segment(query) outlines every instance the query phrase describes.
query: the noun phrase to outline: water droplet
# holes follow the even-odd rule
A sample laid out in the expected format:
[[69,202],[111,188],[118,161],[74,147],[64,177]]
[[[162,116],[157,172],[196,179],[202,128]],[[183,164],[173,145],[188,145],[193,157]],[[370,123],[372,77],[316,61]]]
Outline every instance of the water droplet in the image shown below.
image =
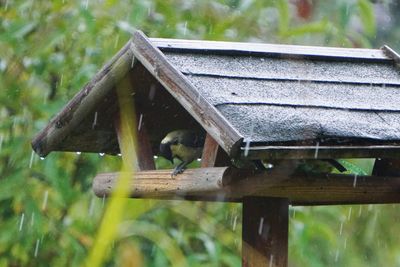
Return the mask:
[[274,266],[273,263],[274,259],[274,255],[272,253],[270,256],[269,263],[269,267],[273,267]]
[[349,210],[347,218],[347,220],[350,220],[351,218],[352,211],[352,207],[350,207]]
[[183,35],[186,36],[187,30],[187,20],[186,22],[185,20],[184,27]]
[[89,205],[88,215],[91,216],[92,216],[94,212],[95,203],[95,199],[96,198],[92,197]]
[[143,114],[140,114],[138,126],[138,131],[142,130],[141,129],[143,117]]
[[335,262],[337,262],[339,258],[339,249],[337,249],[335,255]]
[[34,225],[35,214],[36,213],[32,212],[31,221],[30,223],[31,227]]
[[154,159],[158,159],[158,156],[156,155],[153,156]]
[[156,87],[155,84],[151,84],[149,92],[149,96],[148,96],[150,101],[154,101],[153,100],[155,96],[156,91]]
[[46,190],[44,194],[42,205],[42,210],[45,210],[47,206],[48,196],[48,190]]
[[353,188],[357,187],[356,186],[357,182],[357,174],[354,175]]
[[34,155],[34,150],[33,152],[32,150],[30,159],[29,164],[29,168],[32,168],[34,157],[35,153]]
[[197,158],[197,161],[200,162],[201,162],[201,158]]
[[121,157],[123,155],[120,153],[118,153],[117,156]]
[[19,231],[21,231],[23,226],[25,214],[23,213],[22,212],[19,226]]
[[101,157],[102,157],[106,154],[101,152],[100,152],[99,155]]
[[314,158],[317,159],[318,158],[319,146],[319,142],[316,143]]
[[262,233],[264,222],[264,217],[261,217],[259,224],[258,233],[260,236]]
[[97,110],[94,115],[94,119],[92,125],[92,129],[94,129],[97,123],[98,114]]
[[361,205],[359,206],[358,217],[360,217],[362,213],[362,206]]
[[81,152],[79,151],[76,152],[77,155],[81,155]]
[[44,160],[46,158],[44,157],[40,157],[40,160]]
[[34,254],[35,259],[36,258],[38,254],[39,247],[40,241],[38,238],[36,241],[36,244]]
[[237,223],[237,218],[238,216],[237,215],[234,217],[232,230],[235,231]]

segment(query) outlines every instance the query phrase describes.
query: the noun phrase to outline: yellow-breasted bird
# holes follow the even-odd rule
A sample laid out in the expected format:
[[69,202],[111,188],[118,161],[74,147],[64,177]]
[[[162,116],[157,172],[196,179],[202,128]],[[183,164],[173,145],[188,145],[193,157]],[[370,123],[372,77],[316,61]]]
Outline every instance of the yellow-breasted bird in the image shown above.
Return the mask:
[[161,156],[169,160],[173,163],[173,158],[178,158],[182,162],[176,166],[172,173],[172,177],[183,172],[188,164],[197,159],[201,157],[202,151],[204,145],[205,137],[204,133],[198,133],[194,131],[188,130],[176,130],[167,134],[161,142],[160,145],[160,156]]

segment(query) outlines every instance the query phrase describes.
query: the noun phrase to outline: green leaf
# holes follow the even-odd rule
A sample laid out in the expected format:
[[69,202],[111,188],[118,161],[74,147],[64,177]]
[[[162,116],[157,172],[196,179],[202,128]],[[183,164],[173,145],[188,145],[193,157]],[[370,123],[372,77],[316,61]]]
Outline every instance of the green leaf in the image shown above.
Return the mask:
[[363,25],[364,31],[369,37],[374,37],[376,34],[376,21],[373,8],[371,3],[369,1],[365,0],[358,0],[358,4],[359,14],[361,21]]

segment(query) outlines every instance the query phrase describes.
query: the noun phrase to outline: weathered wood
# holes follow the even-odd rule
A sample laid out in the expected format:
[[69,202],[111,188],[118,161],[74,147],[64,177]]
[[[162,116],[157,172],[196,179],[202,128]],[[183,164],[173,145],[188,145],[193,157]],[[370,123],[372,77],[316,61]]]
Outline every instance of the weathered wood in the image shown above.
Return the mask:
[[173,51],[202,52],[206,51],[211,52],[238,55],[261,54],[274,55],[282,57],[303,57],[323,59],[337,59],[341,60],[345,59],[354,60],[377,61],[386,61],[391,60],[381,50],[377,49],[344,48],[332,47],[305,46],[255,43],[224,42],[220,41],[210,41],[188,40],[174,39],[150,38],[151,42],[155,44],[160,50]]
[[375,162],[372,175],[383,176],[400,176],[400,159],[376,159]]
[[114,87],[116,82],[122,79],[131,68],[134,59],[133,54],[130,48],[130,41],[94,76],[94,77],[75,97],[71,99],[61,112],[56,115],[45,128],[36,135],[32,142],[32,146],[36,153],[43,157],[52,151],[57,150],[58,144],[64,140],[90,113],[95,111],[96,107],[107,95]]
[[160,51],[150,41],[141,31],[136,31],[131,45],[133,53],[148,70],[177,100],[204,128],[219,144],[230,156],[235,156],[238,152],[239,146],[242,142],[243,138],[231,124],[222,116],[220,112],[205,99],[182,73],[173,66]]
[[205,168],[206,167],[216,167],[229,166],[230,164],[230,159],[226,153],[221,148],[217,142],[213,139],[211,135],[207,134],[206,137],[202,155],[201,159],[201,167]]
[[141,125],[138,125],[137,137],[138,151],[137,153],[138,157],[138,161],[140,170],[154,170],[155,168],[154,157],[150,141],[148,135],[146,127],[141,121],[139,117],[138,124],[141,123]]
[[258,146],[246,148],[244,147],[241,148],[241,157],[251,159],[323,159],[346,158],[372,158],[379,157],[396,158],[400,157],[400,146],[390,145],[380,145],[358,146],[328,146],[321,145],[317,146]]
[[[164,170],[142,171],[131,174],[132,180],[130,190],[131,197],[163,198],[172,199],[187,195],[200,197],[209,192],[214,192],[219,190],[227,180],[229,169],[225,167],[218,168],[187,169],[183,173],[173,177],[171,175],[172,170]],[[111,194],[113,187],[119,176],[119,173],[104,173],[96,176],[92,186],[95,193],[98,197],[108,196]]]
[[393,49],[386,45],[385,45],[381,47],[381,49],[386,56],[394,60],[394,61],[398,68],[399,66],[400,68],[400,55],[395,51]]
[[289,203],[287,199],[281,198],[244,197],[243,202],[243,212],[242,241],[242,266],[247,267],[283,267],[287,266],[288,254],[288,211]]
[[[394,177],[343,175],[336,174],[304,175],[298,174],[289,176],[286,170],[267,171],[254,173],[249,171],[235,169],[230,167],[190,169],[172,179],[170,170],[159,170],[138,172],[132,175],[132,184],[130,190],[130,196],[134,198],[149,198],[172,199],[179,197],[196,200],[226,201],[237,202],[247,196],[270,197],[288,198],[292,205],[311,205],[344,204],[400,203],[400,177]],[[93,189],[97,196],[108,196],[115,181],[119,177],[118,173],[98,174],[94,180]]]

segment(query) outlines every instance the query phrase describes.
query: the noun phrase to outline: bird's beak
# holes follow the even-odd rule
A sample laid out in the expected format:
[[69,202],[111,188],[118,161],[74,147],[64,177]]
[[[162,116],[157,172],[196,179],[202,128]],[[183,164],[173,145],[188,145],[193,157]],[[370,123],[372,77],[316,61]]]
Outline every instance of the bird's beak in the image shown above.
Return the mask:
[[161,156],[168,160],[173,164],[173,159],[172,152],[170,148],[170,145],[168,144],[162,144],[164,143],[160,144],[160,156]]

